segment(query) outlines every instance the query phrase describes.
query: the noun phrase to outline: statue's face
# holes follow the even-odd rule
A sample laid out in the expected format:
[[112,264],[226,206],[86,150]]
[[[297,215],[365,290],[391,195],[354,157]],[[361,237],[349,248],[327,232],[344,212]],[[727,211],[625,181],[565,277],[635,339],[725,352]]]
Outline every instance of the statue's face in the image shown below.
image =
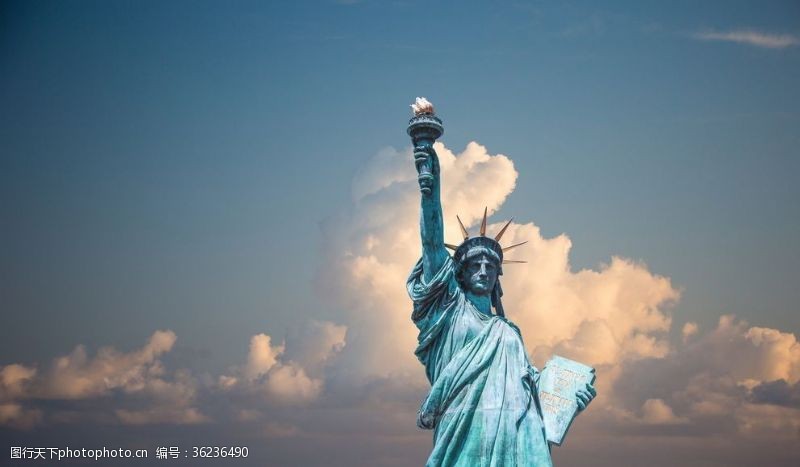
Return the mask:
[[498,268],[496,263],[486,255],[482,254],[469,260],[464,271],[465,286],[473,293],[477,295],[486,295],[492,292],[498,276]]

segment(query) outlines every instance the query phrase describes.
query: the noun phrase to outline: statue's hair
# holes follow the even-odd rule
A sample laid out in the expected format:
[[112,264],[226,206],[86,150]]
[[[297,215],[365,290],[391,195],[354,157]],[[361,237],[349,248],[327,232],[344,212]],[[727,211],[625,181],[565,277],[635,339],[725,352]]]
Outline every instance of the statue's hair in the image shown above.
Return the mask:
[[497,267],[500,268],[502,263],[502,259],[495,250],[482,245],[471,247],[467,252],[466,252],[461,260],[462,263],[466,263],[473,258],[481,255],[485,255],[489,257],[495,262]]

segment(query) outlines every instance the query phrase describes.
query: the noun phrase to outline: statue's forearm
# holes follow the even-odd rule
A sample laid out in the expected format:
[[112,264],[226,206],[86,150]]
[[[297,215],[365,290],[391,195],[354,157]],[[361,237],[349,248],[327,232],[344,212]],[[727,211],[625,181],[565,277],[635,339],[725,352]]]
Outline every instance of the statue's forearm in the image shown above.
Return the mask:
[[438,178],[437,176],[432,185],[430,194],[422,194],[420,222],[420,230],[423,254],[423,276],[426,281],[433,277],[443,264],[448,255],[444,245],[444,238],[443,219]]
[[421,202],[421,215],[420,219],[421,235],[422,244],[424,249],[435,249],[439,247],[444,248],[443,221],[441,202],[439,194],[438,183],[433,186],[430,194],[423,194]]

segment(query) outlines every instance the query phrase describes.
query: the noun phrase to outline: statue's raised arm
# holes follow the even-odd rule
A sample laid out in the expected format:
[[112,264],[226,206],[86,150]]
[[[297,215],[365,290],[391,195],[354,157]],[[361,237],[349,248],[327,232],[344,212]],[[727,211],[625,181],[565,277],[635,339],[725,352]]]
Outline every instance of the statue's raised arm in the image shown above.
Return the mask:
[[414,145],[414,156],[421,196],[420,230],[422,247],[423,271],[423,278],[427,281],[431,279],[442,266],[448,256],[444,243],[443,219],[440,190],[440,170],[438,157],[433,147],[433,142],[444,132],[441,120],[435,116],[432,104],[424,98],[417,98],[415,103],[411,106],[414,112],[414,116],[409,123],[408,131]]

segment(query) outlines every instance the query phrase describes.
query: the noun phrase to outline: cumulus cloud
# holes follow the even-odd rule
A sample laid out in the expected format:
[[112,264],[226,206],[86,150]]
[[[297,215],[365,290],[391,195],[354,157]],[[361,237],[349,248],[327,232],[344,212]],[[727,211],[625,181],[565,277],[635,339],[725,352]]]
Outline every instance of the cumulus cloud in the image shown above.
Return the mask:
[[278,356],[284,352],[284,345],[274,346],[271,345],[271,337],[263,333],[254,336],[251,338],[249,351],[246,365],[244,369],[244,376],[250,380],[253,380],[268,372],[277,362]]
[[[797,385],[800,378],[800,345],[794,335],[774,329],[753,326],[730,315],[721,316],[716,328],[705,334],[698,335],[662,359],[649,359],[627,367],[617,381],[613,403],[617,407],[633,406],[642,400],[654,417],[660,412],[666,419],[675,418],[684,420],[706,435],[724,432],[732,428],[741,435],[794,438],[800,418],[800,412],[797,408]],[[670,408],[669,412],[660,407],[661,403]],[[655,394],[659,403],[650,402]]]
[[504,290],[511,306],[507,306],[509,316],[525,331],[526,342],[539,362],[553,352],[594,365],[611,365],[626,359],[665,356],[669,348],[667,336],[671,320],[665,309],[680,296],[668,278],[652,274],[643,264],[619,257],[612,257],[611,262],[595,270],[572,271],[568,259],[572,242],[563,234],[553,239],[543,239],[538,228],[532,224],[509,227],[510,241],[514,243],[530,239],[531,247],[523,251],[528,262],[524,267],[511,269],[503,276]]
[[48,373],[44,376],[37,394],[43,398],[60,399],[77,399],[103,395],[114,389],[120,389],[131,392],[143,389],[147,384],[150,378],[161,374],[160,362],[156,358],[172,349],[177,336],[171,331],[156,331],[142,349],[128,353],[120,352],[110,346],[99,349],[96,356],[90,359],[84,346],[79,345],[68,355],[57,358]]
[[28,367],[18,364],[11,364],[5,366],[0,369],[0,402],[20,398],[25,396],[27,386],[33,379],[37,372],[36,368]]
[[316,373],[324,366],[329,364],[332,358],[340,353],[345,347],[348,328],[345,326],[326,321],[311,320],[295,331],[287,338],[285,350],[285,358],[296,363],[310,372]]
[[[141,348],[125,353],[112,347],[101,347],[93,357],[81,344],[68,354],[56,358],[45,371],[19,364],[10,364],[0,368],[0,426],[25,429],[48,421],[54,423],[74,423],[90,420],[121,423],[127,425],[164,424],[196,424],[214,421],[198,407],[200,400],[212,402],[210,409],[225,412],[224,404],[214,403],[221,391],[229,395],[227,413],[221,413],[225,420],[253,421],[264,419],[258,403],[247,397],[254,394],[275,407],[305,405],[320,397],[324,386],[324,370],[332,358],[344,348],[347,328],[330,322],[312,320],[289,339],[290,344],[276,343],[268,334],[252,335],[245,363],[216,378],[206,375],[202,383],[186,369],[167,371],[160,358],[174,347],[177,337],[172,331],[156,331]],[[46,401],[58,401],[60,409],[48,412],[42,409]],[[88,405],[79,401],[91,401]]]
[[[540,367],[553,352],[595,365],[613,364],[622,360],[664,356],[670,347],[666,336],[671,322],[666,310],[680,295],[668,279],[651,273],[643,263],[616,256],[596,270],[573,271],[569,261],[571,241],[565,234],[546,239],[532,222],[514,223],[507,228],[502,241],[506,245],[527,241],[527,245],[513,250],[513,257],[528,260],[527,264],[508,265],[502,278],[505,308],[508,316],[520,326],[527,345]],[[416,330],[410,319],[411,305],[404,286],[407,275],[420,254],[419,225],[419,195],[411,149],[402,150],[384,149],[368,162],[353,181],[353,204],[351,209],[324,224],[324,251],[331,252],[322,268],[320,279],[325,294],[335,296],[347,312],[346,319],[349,324],[348,349],[341,358],[364,379],[389,377],[422,378],[422,369],[412,353],[416,343]],[[458,155],[438,142],[435,146],[440,159],[446,243],[458,244],[461,240],[456,214],[475,231],[485,208],[493,215],[514,189],[518,175],[511,160],[503,154],[492,155],[480,144],[472,142]],[[488,233],[497,232],[504,224],[499,219],[488,227]]]
[[647,399],[642,406],[642,421],[648,424],[654,424],[658,425],[663,424],[676,424],[685,423],[689,420],[683,417],[677,417],[670,406],[665,403],[662,399]]
[[[102,398],[115,394],[127,395],[126,402],[147,406],[146,409],[121,408],[111,409],[121,423],[196,423],[208,419],[197,409],[193,407],[198,384],[187,370],[179,370],[170,375],[164,369],[160,357],[172,349],[176,340],[176,334],[168,331],[155,331],[142,348],[129,352],[122,352],[112,347],[103,347],[92,357],[81,344],[70,353],[56,358],[46,371],[40,372],[35,368],[16,364],[7,365],[0,369],[0,397],[5,403],[0,411],[0,424],[24,428],[43,421],[45,413],[38,408],[25,408],[44,400],[71,401]],[[81,417],[73,413],[62,413],[55,419],[74,420]]]
[[711,30],[703,31],[692,34],[692,38],[705,41],[719,41],[745,44],[765,48],[784,48],[799,45],[800,41],[796,36],[789,34],[777,34],[761,32],[749,29],[740,29],[729,31],[717,31]]
[[274,398],[278,403],[295,404],[300,404],[309,402],[315,400],[321,392],[322,386],[322,380],[317,378],[310,378],[302,367],[291,363],[286,365],[280,365],[274,369],[264,383],[264,388],[268,394]]
[[738,382],[744,383],[749,380],[770,381],[782,379],[794,384],[800,377],[800,346],[794,334],[768,328],[751,326],[745,321],[736,319],[733,315],[725,315],[720,318],[716,329],[703,337],[695,344],[687,348],[686,353],[691,355],[695,362],[694,366],[718,373],[728,375]]
[[[312,320],[287,343],[273,344],[270,336],[262,333],[252,337],[246,363],[241,367],[232,367],[230,374],[219,376],[218,387],[225,391],[234,391],[260,394],[268,401],[278,405],[304,405],[316,400],[322,392],[324,381],[323,368],[330,358],[344,348],[347,328],[333,323]],[[254,412],[247,412],[249,417]]]

